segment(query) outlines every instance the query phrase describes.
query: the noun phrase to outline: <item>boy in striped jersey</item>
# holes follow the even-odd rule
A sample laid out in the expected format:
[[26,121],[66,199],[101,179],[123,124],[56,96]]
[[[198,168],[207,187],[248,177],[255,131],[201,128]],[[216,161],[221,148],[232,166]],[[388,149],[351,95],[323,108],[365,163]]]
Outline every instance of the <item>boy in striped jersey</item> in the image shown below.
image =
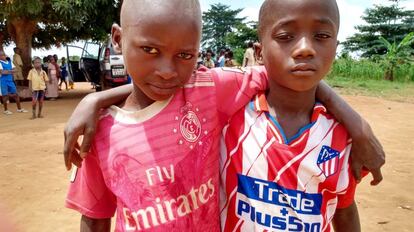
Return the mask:
[[[220,69],[209,71],[202,70],[191,76],[191,71],[195,65],[195,53],[199,44],[200,28],[200,12],[198,7],[193,9],[187,5],[190,1],[139,1],[124,1],[121,17],[122,30],[116,25],[113,30],[114,47],[122,50],[130,74],[134,80],[132,96],[130,86],[90,96],[83,101],[72,116],[66,130],[65,159],[68,169],[72,160],[79,167],[82,160],[77,152],[72,150],[78,133],[86,132],[82,148],[83,152],[93,137],[92,148],[74,179],[67,200],[67,206],[81,212],[84,216],[82,221],[84,228],[95,226],[99,223],[108,229],[109,219],[117,208],[117,231],[129,230],[164,231],[168,230],[187,231],[217,231],[219,219],[218,204],[218,143],[219,133],[230,116],[249,101],[253,95],[266,87],[266,73],[264,67],[254,68],[244,73],[236,70],[226,71]],[[328,106],[336,109],[337,114],[351,125],[354,121],[349,115],[360,117],[347,106],[338,108],[338,101],[343,106],[342,101],[332,94],[331,90],[322,88],[322,99],[328,99]],[[92,136],[95,126],[96,113],[99,109],[125,100],[126,96],[127,100],[119,107],[113,106],[105,110],[98,123],[96,137]],[[367,144],[372,154],[383,153],[380,147]],[[177,8],[182,9],[185,14],[166,14]],[[362,131],[362,127],[355,127],[354,131]],[[367,141],[365,136],[362,143]],[[368,130],[363,132],[372,133]]]
[[237,112],[231,119],[223,131],[221,162],[221,191],[220,200],[222,231],[307,231],[312,232],[331,231],[331,223],[336,231],[360,231],[359,217],[354,198],[356,184],[351,172],[349,162],[351,147],[351,139],[345,127],[329,114],[324,106],[316,101],[316,91],[318,84],[329,71],[335,58],[339,25],[339,11],[335,0],[266,0],[260,9],[259,24],[259,35],[263,48],[263,58],[269,80],[270,89],[266,92],[260,93],[243,109]]

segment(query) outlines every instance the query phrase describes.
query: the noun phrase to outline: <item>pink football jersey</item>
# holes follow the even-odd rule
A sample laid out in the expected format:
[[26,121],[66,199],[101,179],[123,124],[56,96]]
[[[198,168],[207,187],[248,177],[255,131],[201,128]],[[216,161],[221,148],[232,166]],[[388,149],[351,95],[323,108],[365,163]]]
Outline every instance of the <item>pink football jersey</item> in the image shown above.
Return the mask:
[[223,131],[222,148],[220,160],[221,183],[220,194],[220,212],[222,231],[306,231],[311,232],[330,231],[330,223],[337,208],[348,207],[354,200],[355,182],[350,171],[348,162],[351,146],[346,129],[327,113],[325,107],[319,103],[315,105],[310,124],[304,127],[293,138],[287,139],[280,125],[269,113],[265,94],[259,94],[246,107],[235,114]]
[[116,213],[116,231],[220,231],[218,192],[219,180],[219,137],[223,127],[231,115],[250,101],[257,91],[266,89],[267,81],[263,68],[255,68],[244,72],[239,70],[221,69],[210,71],[201,71],[194,75],[186,85],[167,101],[154,103],[141,111],[126,111],[114,106],[107,109],[101,117],[91,150],[70,186],[66,202],[66,206],[92,218],[110,218]]

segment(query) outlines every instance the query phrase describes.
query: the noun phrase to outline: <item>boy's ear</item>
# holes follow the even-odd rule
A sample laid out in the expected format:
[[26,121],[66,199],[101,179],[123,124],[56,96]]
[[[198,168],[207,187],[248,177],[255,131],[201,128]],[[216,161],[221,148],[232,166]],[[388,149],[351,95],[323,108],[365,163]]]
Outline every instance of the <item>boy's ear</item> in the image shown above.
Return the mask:
[[112,44],[114,51],[118,54],[122,54],[122,28],[117,24],[113,24],[112,27],[111,32],[111,36]]

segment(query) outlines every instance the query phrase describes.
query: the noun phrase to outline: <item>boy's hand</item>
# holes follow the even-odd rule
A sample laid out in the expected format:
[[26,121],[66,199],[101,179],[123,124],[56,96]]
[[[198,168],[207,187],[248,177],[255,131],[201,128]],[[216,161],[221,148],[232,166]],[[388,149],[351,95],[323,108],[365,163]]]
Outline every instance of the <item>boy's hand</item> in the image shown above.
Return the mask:
[[[72,114],[67,123],[64,130],[64,159],[67,170],[71,170],[72,163],[76,165],[77,167],[81,167],[82,160],[85,158],[90,149],[91,143],[94,136],[96,127],[99,110],[97,106],[96,100],[92,95],[88,95],[80,102]],[[83,134],[83,140],[81,145],[79,148],[78,142],[78,138]]]
[[371,181],[371,185],[378,185],[382,181],[383,177],[381,172],[381,168],[385,163],[385,154],[382,146],[378,140],[375,136],[371,128],[368,123],[364,120],[362,120],[362,131],[359,136],[353,138],[351,154],[352,154],[352,163],[351,163],[353,175],[358,183],[361,181],[361,173],[363,166],[370,171],[374,179]]

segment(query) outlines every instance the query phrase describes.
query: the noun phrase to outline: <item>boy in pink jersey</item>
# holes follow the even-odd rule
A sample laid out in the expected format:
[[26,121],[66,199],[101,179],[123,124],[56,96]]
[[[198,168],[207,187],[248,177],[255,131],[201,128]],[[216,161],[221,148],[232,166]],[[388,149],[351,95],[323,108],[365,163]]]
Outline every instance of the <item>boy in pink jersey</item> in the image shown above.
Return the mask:
[[[165,1],[128,0],[123,3],[121,14],[121,27],[115,24],[112,29],[113,48],[123,54],[126,66],[134,84],[133,92],[119,105],[110,107],[101,112],[91,150],[79,170],[75,170],[66,200],[66,206],[82,213],[81,230],[106,231],[110,229],[110,219],[117,211],[115,231],[219,231],[218,196],[219,175],[218,170],[218,140],[221,129],[232,114],[248,102],[257,91],[266,89],[266,79],[258,75],[238,75],[234,72],[227,72],[225,76],[218,77],[218,73],[205,70],[193,74],[200,42],[201,28],[201,12],[198,1],[183,1],[179,0]],[[181,9],[180,14],[171,14],[176,8]],[[250,73],[259,72],[253,69]]]
[[263,47],[263,58],[269,80],[270,91],[258,94],[246,107],[235,114],[223,131],[222,150],[220,163],[221,177],[220,200],[222,231],[307,231],[312,232],[331,231],[331,222],[335,231],[360,231],[359,217],[354,198],[356,183],[350,170],[349,161],[351,146],[351,140],[345,128],[330,115],[322,104],[316,102],[316,89],[320,81],[328,73],[335,58],[339,25],[339,11],[335,0],[297,0],[293,1],[267,0],[262,5],[259,17],[259,34]]
[[[244,73],[234,70],[226,72],[221,70],[201,71],[191,77],[191,73],[196,61],[195,56],[199,44],[200,30],[196,25],[200,25],[198,2],[178,1],[165,2],[125,1],[123,6],[121,23],[122,29],[117,26],[113,27],[113,42],[116,49],[122,50],[129,72],[134,80],[133,92],[120,107],[113,106],[102,113],[92,145],[92,149],[75,177],[67,198],[67,206],[76,209],[83,214],[82,223],[83,229],[89,229],[109,230],[110,219],[117,209],[117,231],[149,230],[160,231],[171,230],[184,231],[219,231],[218,198],[218,141],[219,133],[230,116],[249,101],[256,92],[265,88],[266,74],[263,68],[256,68]],[[80,166],[81,158],[71,151],[75,135],[68,133],[65,151],[66,161],[72,161]],[[113,104],[124,98],[125,92],[130,93],[125,86],[124,92],[112,97],[105,96],[108,92],[102,95],[105,103]],[[86,113],[87,123],[91,121],[88,115],[94,115],[101,105],[84,101],[83,106],[88,105]],[[333,103],[343,102],[326,89],[321,99],[329,99]],[[346,107],[335,111],[346,118],[356,113]],[[92,126],[85,131],[85,144],[91,138]],[[172,12],[177,7],[187,14],[174,15],[166,12]],[[79,109],[74,114],[72,121],[78,119],[83,124],[82,117],[75,117]],[[361,127],[353,130],[361,132]],[[198,6],[192,10],[193,3]],[[181,34],[190,35],[183,38]],[[336,104],[328,104],[334,108]]]

